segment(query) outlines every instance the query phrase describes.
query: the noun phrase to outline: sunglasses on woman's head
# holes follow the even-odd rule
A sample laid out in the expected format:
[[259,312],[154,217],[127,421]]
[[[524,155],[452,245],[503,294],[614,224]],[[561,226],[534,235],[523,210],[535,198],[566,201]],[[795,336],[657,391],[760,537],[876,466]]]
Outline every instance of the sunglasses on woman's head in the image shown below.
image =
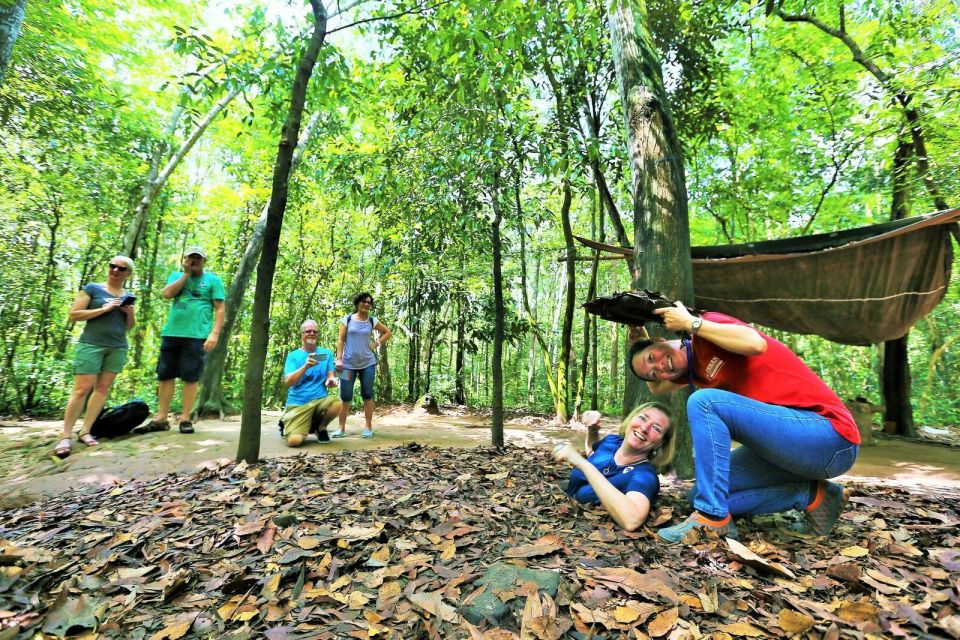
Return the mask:
[[120,271],[121,272],[125,272],[129,270],[129,267],[123,265],[119,265],[111,263],[109,265],[109,269],[114,270]]

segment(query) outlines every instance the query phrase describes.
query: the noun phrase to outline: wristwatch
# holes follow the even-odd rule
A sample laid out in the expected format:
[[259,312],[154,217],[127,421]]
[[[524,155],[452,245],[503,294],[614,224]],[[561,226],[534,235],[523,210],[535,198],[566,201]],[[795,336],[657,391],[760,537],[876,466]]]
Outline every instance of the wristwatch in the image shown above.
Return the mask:
[[691,335],[696,335],[701,327],[703,322],[702,318],[696,317],[692,320],[691,327],[691,332],[690,330]]

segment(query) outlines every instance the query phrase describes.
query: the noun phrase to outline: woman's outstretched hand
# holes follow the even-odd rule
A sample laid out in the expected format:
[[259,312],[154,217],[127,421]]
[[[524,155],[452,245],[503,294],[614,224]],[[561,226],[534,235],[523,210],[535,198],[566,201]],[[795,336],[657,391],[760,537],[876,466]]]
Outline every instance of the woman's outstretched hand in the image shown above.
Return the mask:
[[558,462],[565,462],[575,467],[581,462],[586,461],[577,450],[573,446],[568,443],[561,443],[556,446],[552,453],[554,459]]

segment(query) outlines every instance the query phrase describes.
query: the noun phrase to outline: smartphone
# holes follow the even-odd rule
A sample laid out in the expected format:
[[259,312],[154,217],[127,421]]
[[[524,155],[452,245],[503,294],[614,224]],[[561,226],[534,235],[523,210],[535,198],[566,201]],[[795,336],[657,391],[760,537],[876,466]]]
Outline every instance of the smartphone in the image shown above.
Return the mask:
[[136,298],[135,296],[128,294],[123,299],[121,302],[121,306],[131,306],[135,304]]

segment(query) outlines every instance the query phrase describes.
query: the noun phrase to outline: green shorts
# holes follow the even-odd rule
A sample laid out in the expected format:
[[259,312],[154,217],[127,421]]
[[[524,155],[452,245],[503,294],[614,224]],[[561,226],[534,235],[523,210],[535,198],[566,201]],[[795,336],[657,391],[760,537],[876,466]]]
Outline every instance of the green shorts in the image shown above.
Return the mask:
[[305,436],[309,434],[313,423],[319,423],[323,429],[333,419],[323,421],[324,415],[332,405],[339,404],[339,400],[336,396],[328,395],[328,396],[309,402],[303,405],[287,406],[282,418],[284,423],[284,436],[301,435]]
[[127,348],[104,347],[83,342],[79,342],[75,351],[73,365],[73,375],[94,375],[104,372],[120,373],[127,360]]

